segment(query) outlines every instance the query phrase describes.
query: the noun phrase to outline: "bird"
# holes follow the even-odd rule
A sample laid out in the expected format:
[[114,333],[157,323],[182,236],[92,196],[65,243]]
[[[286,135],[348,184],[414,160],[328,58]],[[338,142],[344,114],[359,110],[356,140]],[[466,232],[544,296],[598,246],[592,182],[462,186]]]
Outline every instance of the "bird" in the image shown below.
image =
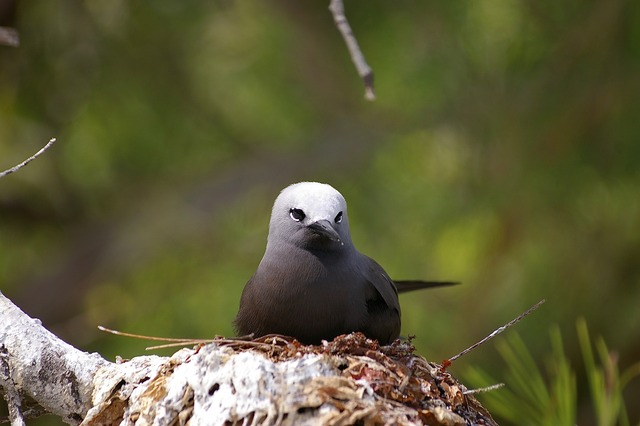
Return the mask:
[[238,335],[258,337],[273,334],[290,336],[305,344],[318,344],[352,332],[360,332],[385,346],[399,337],[401,326],[401,310],[397,294],[407,291],[457,284],[452,281],[425,281],[415,280],[393,281],[377,262],[356,250],[351,238],[345,198],[332,185],[316,182],[300,182],[285,187],[276,198],[271,213],[266,249],[256,271],[246,284],[241,295],[239,309],[233,325]]

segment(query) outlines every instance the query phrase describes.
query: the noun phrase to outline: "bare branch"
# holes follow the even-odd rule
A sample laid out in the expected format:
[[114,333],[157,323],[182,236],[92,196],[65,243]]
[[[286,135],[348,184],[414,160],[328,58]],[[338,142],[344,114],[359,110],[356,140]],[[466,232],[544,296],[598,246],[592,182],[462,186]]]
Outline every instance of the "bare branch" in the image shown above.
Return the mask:
[[35,159],[46,151],[56,142],[56,138],[52,138],[48,143],[35,154],[26,160],[19,164],[15,166],[0,173],[0,178],[1,178],[7,175],[15,172],[19,170]]
[[92,406],[92,392],[95,388],[93,381],[97,372],[111,364],[96,354],[88,354],[70,346],[42,327],[39,321],[31,318],[14,305],[0,292],[0,346],[6,348],[6,356],[2,360],[7,364],[11,381],[15,384],[20,395],[29,397],[50,413],[57,415],[69,424],[79,424],[86,413]]
[[61,341],[14,305],[0,293],[0,345],[7,348],[7,363],[13,383],[17,384],[19,395],[28,396],[45,409],[71,425],[152,424],[160,426],[182,424],[332,424],[379,423],[403,425],[421,424],[444,425],[477,424],[496,425],[489,413],[470,395],[462,394],[467,389],[448,373],[441,372],[438,365],[414,354],[415,346],[399,340],[383,348],[360,332],[344,335],[318,346],[307,346],[285,336],[269,335],[251,341],[219,338],[214,343],[176,352],[172,357],[142,356],[111,363],[96,354],[84,353]]
[[451,364],[453,361],[462,356],[496,336],[515,324],[534,311],[540,307],[547,300],[543,299],[521,314],[506,324],[500,327],[484,338],[471,346],[445,361],[443,364],[445,367]]
[[462,393],[465,395],[469,395],[488,392],[499,389],[505,386],[505,384],[503,383],[498,383],[496,384],[481,388],[467,390]]
[[358,73],[363,80],[365,87],[365,99],[371,101],[375,100],[374,85],[374,75],[372,70],[367,63],[345,15],[343,1],[341,0],[331,0],[329,8],[333,16],[336,25],[346,43],[348,49],[352,60],[356,68]]
[[144,340],[148,340],[170,342],[165,344],[147,347],[145,350],[153,350],[169,348],[173,347],[190,346],[209,343],[218,342],[219,338],[209,339],[177,338],[171,338],[154,336],[150,336],[124,332],[107,328],[99,325],[98,330],[115,335],[125,337],[129,337]]
[[[145,340],[149,340],[169,342],[175,342],[180,343],[191,342],[195,340],[199,341],[204,339],[180,338],[171,338],[154,336],[150,336],[124,332],[107,328],[99,325],[97,328],[101,331],[118,336],[129,337]],[[210,339],[205,341],[207,342],[214,341]]]

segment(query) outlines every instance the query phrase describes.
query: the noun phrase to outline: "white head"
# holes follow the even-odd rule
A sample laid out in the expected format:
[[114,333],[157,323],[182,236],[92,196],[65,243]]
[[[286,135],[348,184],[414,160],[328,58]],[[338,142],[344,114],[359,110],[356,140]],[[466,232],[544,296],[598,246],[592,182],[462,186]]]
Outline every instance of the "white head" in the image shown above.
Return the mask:
[[288,242],[309,249],[326,250],[337,250],[352,246],[349,229],[346,200],[339,192],[329,185],[315,182],[301,182],[286,187],[275,200],[271,216],[268,245],[280,242]]

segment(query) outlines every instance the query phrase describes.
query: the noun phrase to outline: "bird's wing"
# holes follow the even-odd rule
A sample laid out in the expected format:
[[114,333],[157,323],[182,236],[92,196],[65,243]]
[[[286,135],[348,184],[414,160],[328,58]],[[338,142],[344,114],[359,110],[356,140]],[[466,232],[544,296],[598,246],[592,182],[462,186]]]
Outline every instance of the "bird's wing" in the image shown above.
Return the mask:
[[402,293],[416,290],[456,285],[460,284],[459,282],[447,281],[432,281],[410,280],[394,280],[394,283],[397,289],[398,293]]
[[388,307],[397,309],[400,313],[400,308],[398,300],[398,292],[395,284],[380,265],[368,256],[362,255],[366,264],[365,274],[369,283],[373,285]]

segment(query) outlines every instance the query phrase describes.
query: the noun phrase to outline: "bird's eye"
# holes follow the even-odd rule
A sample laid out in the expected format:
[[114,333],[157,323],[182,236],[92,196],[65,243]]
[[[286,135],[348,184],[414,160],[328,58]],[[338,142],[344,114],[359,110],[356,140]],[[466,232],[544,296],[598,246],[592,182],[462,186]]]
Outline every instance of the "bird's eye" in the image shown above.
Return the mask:
[[306,216],[304,212],[300,209],[295,208],[291,208],[290,211],[290,216],[294,221],[298,222],[302,221],[305,217]]
[[343,212],[341,210],[336,216],[334,220],[335,223],[340,223],[342,220],[343,216]]

